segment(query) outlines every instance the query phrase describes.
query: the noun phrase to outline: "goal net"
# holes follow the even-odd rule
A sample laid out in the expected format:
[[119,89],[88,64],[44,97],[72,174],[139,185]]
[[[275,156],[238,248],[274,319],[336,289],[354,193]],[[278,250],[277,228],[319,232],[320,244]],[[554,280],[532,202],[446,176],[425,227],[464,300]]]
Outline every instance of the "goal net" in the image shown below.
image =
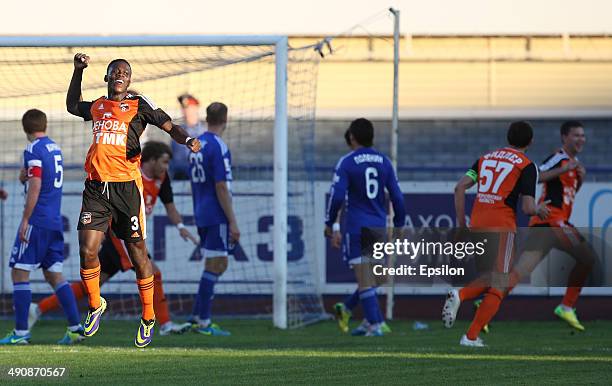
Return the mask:
[[[167,112],[179,124],[183,123],[178,96],[187,92],[200,100],[200,118],[204,122],[206,105],[214,101],[224,102],[229,108],[229,123],[224,138],[232,153],[234,206],[241,231],[241,239],[215,289],[214,317],[261,318],[280,317],[280,326],[296,327],[322,318],[324,313],[317,283],[318,277],[314,250],[313,197],[314,193],[313,160],[315,104],[318,56],[312,49],[288,49],[288,62],[279,64],[275,43],[240,44],[239,39],[207,39],[208,44],[184,43],[177,37],[166,46],[150,40],[142,46],[119,39],[115,45],[112,38],[84,39],[61,46],[61,41],[45,40],[45,47],[8,47],[5,40],[0,50],[0,131],[0,182],[10,197],[1,203],[0,236],[2,255],[1,272],[0,317],[12,317],[12,285],[8,262],[24,205],[24,188],[17,180],[27,142],[20,121],[23,113],[30,108],[38,108],[48,115],[48,135],[61,146],[64,158],[64,191],[62,203],[65,244],[64,274],[69,281],[79,281],[79,261],[76,225],[80,209],[84,177],[83,164],[92,136],[91,122],[84,122],[69,115],[65,108],[65,96],[72,72],[72,58],[76,52],[85,52],[92,58],[83,78],[83,99],[92,100],[106,94],[104,76],[107,64],[114,58],[126,58],[131,64],[133,74],[131,88],[146,96]],[[170,224],[162,204],[158,203],[148,221],[147,244],[152,258],[161,270],[167,299],[172,316],[181,321],[191,315],[193,302],[204,265],[198,247],[181,239],[176,228]],[[136,316],[141,312],[134,272],[128,271],[116,275],[100,289],[109,302],[109,314],[117,318]],[[274,183],[275,167],[287,168],[288,180],[287,208],[286,275],[274,261],[274,224],[280,221],[275,210]],[[196,236],[189,180],[173,179],[174,201],[189,230]],[[275,127],[278,123],[278,100],[286,94],[288,160],[275,159]],[[39,271],[30,276],[35,301],[51,291]],[[149,125],[140,141],[171,141],[167,133]],[[286,66],[287,82],[277,81],[279,66]],[[60,309],[48,317],[62,315]]]

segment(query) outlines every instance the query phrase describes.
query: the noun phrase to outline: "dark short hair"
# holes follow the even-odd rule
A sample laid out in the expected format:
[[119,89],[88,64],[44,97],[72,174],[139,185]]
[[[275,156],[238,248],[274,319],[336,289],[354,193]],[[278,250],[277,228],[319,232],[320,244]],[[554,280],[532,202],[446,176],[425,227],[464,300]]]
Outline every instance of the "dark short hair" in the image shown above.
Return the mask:
[[149,141],[144,144],[141,155],[141,161],[146,162],[152,159],[157,160],[163,156],[163,154],[168,154],[171,159],[172,157],[172,151],[170,147],[166,143],[157,141]]
[[210,125],[219,125],[227,122],[228,109],[226,105],[220,102],[212,102],[206,109],[206,122]]
[[567,136],[570,132],[572,128],[581,127],[583,127],[583,125],[580,121],[574,120],[570,120],[563,123],[560,128],[560,134],[563,136]]
[[22,119],[22,123],[24,132],[28,134],[32,134],[36,132],[45,132],[47,127],[47,118],[45,113],[37,109],[30,109],[24,113]]
[[358,118],[351,122],[349,127],[349,131],[360,145],[367,147],[373,146],[374,131],[373,124],[368,119],[362,118]]
[[114,65],[118,63],[123,62],[127,64],[131,72],[131,66],[129,62],[125,59],[120,58],[116,59],[115,59],[110,62],[107,67],[106,72],[107,76],[109,73],[109,72]]
[[507,140],[510,145],[519,148],[523,148],[528,146],[531,142],[533,138],[533,131],[532,127],[528,122],[524,121],[517,121],[511,123],[507,133]]

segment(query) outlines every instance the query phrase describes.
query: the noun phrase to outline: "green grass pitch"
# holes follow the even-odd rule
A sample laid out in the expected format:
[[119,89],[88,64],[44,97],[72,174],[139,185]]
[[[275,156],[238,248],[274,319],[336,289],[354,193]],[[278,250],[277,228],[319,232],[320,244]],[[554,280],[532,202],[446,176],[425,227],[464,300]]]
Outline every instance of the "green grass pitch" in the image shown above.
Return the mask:
[[[140,384],[247,384],[251,385],[292,384],[534,384],[565,384],[569,385],[608,384],[612,383],[612,322],[589,322],[585,333],[574,333],[561,322],[496,322],[484,338],[489,347],[481,349],[459,347],[458,342],[468,324],[460,322],[451,330],[444,329],[439,321],[430,321],[430,331],[413,331],[409,322],[392,321],[393,333],[381,338],[352,337],[340,333],[334,322],[324,322],[301,329],[285,331],[274,329],[269,321],[225,321],[222,325],[234,334],[230,337],[211,337],[190,333],[178,336],[156,336],[150,347],[140,351],[132,346],[138,321],[114,321],[104,320],[98,333],[79,346],[63,347],[54,344],[64,333],[64,323],[60,321],[41,321],[33,330],[32,345],[0,347],[0,384],[15,383],[5,375],[9,367],[67,367],[67,377],[60,380],[44,379],[23,379],[19,382],[34,383]],[[0,330],[5,333],[12,328],[12,321],[2,320]]]

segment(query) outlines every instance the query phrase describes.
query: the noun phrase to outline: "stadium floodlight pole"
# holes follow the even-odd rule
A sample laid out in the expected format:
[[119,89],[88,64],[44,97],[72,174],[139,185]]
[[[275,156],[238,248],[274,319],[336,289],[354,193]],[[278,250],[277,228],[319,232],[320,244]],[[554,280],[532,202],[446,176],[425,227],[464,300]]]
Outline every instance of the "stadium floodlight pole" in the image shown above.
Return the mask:
[[[399,27],[400,11],[390,7],[389,10],[394,17],[394,34],[393,47],[394,51],[393,64],[393,90],[392,113],[392,118],[390,148],[390,157],[393,168],[397,173],[398,134],[398,115],[399,77],[399,42],[400,38],[399,33]],[[394,297],[394,283],[393,276],[390,276],[387,288],[386,305],[386,318],[390,320],[393,319]],[[391,264],[395,264],[393,260]]]
[[287,234],[288,192],[288,129],[287,86],[288,40],[287,36],[269,35],[208,35],[152,35],[142,36],[117,35],[113,36],[0,36],[0,47],[103,47],[107,46],[120,47],[159,46],[230,46],[249,45],[253,46],[264,45],[275,46],[276,52],[275,114],[274,135],[274,175],[273,179],[274,221],[273,243],[274,249],[274,263],[273,322],[276,327],[287,328]]

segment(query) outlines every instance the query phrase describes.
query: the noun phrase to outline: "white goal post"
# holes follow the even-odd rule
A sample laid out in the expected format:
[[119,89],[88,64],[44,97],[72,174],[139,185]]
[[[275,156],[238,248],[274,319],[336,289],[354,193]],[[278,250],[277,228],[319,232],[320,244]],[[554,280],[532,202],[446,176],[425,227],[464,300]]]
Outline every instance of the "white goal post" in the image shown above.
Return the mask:
[[122,36],[12,36],[0,37],[0,47],[118,47],[143,46],[275,46],[275,102],[273,160],[273,215],[274,219],[273,234],[273,322],[276,327],[284,329],[288,327],[287,308],[287,261],[288,169],[288,127],[287,86],[288,40],[286,36],[261,35],[255,36],[231,36],[179,35],[175,36],[163,35],[135,36],[122,35]]

